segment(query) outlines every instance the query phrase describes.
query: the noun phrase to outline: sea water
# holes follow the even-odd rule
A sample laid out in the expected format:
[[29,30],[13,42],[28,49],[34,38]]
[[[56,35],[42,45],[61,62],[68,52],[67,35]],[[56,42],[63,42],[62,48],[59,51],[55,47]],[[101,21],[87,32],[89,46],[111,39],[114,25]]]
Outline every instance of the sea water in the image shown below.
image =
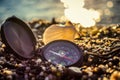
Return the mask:
[[[14,15],[24,20],[30,21],[31,20],[34,18],[38,18],[43,19],[50,20],[54,17],[56,18],[60,17],[64,15],[64,7],[62,2],[59,1],[61,0],[0,0],[0,23],[8,17],[12,16],[13,15]],[[101,14],[101,21],[99,23],[107,24],[112,23],[119,23],[120,21],[120,10],[119,12],[120,6],[119,7],[120,3],[120,0],[88,0],[84,0],[85,2],[85,6],[83,6],[87,9],[91,9],[91,8],[100,12]],[[109,1],[114,5],[111,7],[108,6]],[[79,6],[77,9],[79,10]],[[73,3],[74,5],[74,2]]]

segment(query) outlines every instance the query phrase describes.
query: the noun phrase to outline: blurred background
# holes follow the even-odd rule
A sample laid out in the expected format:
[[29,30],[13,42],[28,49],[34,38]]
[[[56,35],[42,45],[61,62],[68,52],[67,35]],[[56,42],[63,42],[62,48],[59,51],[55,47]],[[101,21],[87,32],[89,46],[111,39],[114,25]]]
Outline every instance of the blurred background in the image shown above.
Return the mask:
[[[27,21],[31,21],[32,19],[37,18],[43,19],[50,20],[54,17],[57,18],[59,18],[64,15],[64,7],[63,3],[59,0],[0,0],[0,23],[8,17],[12,16],[13,15],[14,15],[22,19]],[[103,24],[105,24],[120,23],[120,5],[119,7],[120,3],[120,0],[84,0],[85,2],[85,3],[84,7],[88,9],[91,8],[100,12],[101,16],[101,21],[98,23]],[[79,8],[78,9],[79,11]]]

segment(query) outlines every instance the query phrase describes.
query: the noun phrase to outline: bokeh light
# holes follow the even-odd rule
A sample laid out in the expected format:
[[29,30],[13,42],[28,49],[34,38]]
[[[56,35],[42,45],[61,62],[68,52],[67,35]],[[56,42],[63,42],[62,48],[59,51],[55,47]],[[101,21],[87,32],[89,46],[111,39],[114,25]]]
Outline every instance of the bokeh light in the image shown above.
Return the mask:
[[108,1],[107,3],[107,7],[112,8],[114,5],[112,1]]
[[[0,0],[0,23],[8,17],[12,16],[13,15],[14,15],[24,20],[30,21],[31,20],[34,18],[38,18],[42,19],[51,20],[54,16],[55,18],[59,18],[63,16],[64,16],[64,4],[58,0]],[[120,10],[119,4],[120,6],[120,0],[84,0],[85,4],[82,3],[83,8],[89,9],[93,9],[97,11],[101,14],[101,21],[98,23],[102,24],[103,22],[103,24],[112,23],[119,23],[120,21],[120,16],[119,12],[120,14],[119,8]],[[112,19],[112,22],[108,21],[108,19]],[[74,2],[73,5],[78,4]],[[81,8],[79,7],[79,5],[77,9]]]

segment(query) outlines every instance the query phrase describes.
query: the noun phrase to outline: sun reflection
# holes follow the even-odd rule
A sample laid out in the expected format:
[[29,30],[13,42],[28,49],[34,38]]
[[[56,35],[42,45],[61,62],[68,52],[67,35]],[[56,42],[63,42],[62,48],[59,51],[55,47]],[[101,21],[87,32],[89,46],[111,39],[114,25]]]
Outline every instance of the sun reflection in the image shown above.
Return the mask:
[[107,3],[107,7],[112,8],[114,5],[112,1],[108,1]]
[[85,3],[84,4],[84,0],[62,0],[60,1],[64,3],[65,10],[64,13],[67,18],[72,22],[76,23],[80,23],[82,26],[87,27],[94,26],[96,23],[96,21],[100,21],[100,13],[99,12],[94,10],[95,9],[89,9],[89,10],[83,7]]
[[112,13],[109,9],[105,9],[104,11],[105,15],[109,15],[108,16],[112,15]]

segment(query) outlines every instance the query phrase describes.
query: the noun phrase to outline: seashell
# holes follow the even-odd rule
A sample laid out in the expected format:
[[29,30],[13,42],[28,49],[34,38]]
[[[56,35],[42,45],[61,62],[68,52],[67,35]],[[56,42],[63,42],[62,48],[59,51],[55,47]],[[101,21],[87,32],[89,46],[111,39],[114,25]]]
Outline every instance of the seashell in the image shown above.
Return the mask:
[[43,34],[43,40],[44,44],[46,44],[52,41],[57,40],[66,40],[73,41],[78,35],[78,33],[74,26],[71,24],[73,23],[67,22],[66,25],[56,24],[54,24],[47,28]]

